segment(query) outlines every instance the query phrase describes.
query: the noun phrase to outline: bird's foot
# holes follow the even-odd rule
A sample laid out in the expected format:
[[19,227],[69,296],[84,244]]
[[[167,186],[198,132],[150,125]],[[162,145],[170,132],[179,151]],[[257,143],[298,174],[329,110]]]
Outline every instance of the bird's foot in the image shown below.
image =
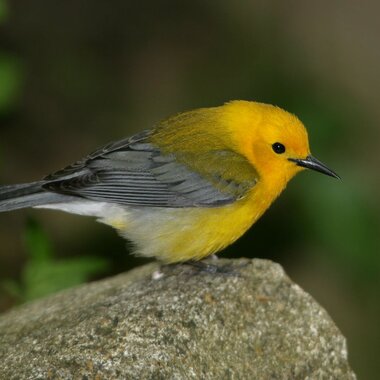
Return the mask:
[[211,264],[207,262],[201,261],[196,261],[190,260],[192,261],[187,261],[181,264],[184,265],[188,265],[192,267],[197,273],[214,274],[218,275],[235,276],[241,276],[239,269],[245,266],[247,264],[235,265],[229,263],[221,265],[215,264]]

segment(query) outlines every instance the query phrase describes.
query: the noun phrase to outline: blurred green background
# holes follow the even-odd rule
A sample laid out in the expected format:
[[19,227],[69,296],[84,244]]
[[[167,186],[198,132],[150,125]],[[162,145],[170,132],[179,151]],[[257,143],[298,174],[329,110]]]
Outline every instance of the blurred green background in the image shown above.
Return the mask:
[[[380,3],[375,1],[260,1],[142,1],[26,0],[10,1],[0,0],[0,184],[7,184],[35,180],[75,160],[108,142],[147,128],[168,115],[193,108],[218,105],[230,99],[249,99],[276,104],[298,115],[308,128],[314,155],[324,161],[341,175],[342,182],[310,172],[297,176],[282,196],[253,229],[222,255],[231,257],[244,256],[267,258],[281,263],[289,275],[324,306],[347,338],[351,364],[361,379],[377,379],[380,371],[380,238],[379,207],[380,164],[379,94],[380,84],[379,21]],[[128,256],[125,242],[110,228],[96,223],[91,219],[56,212],[24,210],[0,215],[0,310],[4,311],[16,304],[75,284],[127,270],[145,261]]]

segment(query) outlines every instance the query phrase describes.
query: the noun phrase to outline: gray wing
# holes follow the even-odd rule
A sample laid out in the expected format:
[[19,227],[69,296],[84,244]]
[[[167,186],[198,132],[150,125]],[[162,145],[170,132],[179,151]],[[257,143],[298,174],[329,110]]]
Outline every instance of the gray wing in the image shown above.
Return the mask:
[[171,154],[163,155],[157,147],[148,142],[151,131],[146,131],[130,138],[110,144],[68,167],[45,178],[44,189],[58,193],[77,196],[93,200],[103,201],[126,205],[166,207],[213,207],[228,204],[245,195],[247,190],[253,184],[236,184],[232,181],[225,181],[216,173],[216,180],[212,181],[201,176],[184,164],[177,162],[176,157]]

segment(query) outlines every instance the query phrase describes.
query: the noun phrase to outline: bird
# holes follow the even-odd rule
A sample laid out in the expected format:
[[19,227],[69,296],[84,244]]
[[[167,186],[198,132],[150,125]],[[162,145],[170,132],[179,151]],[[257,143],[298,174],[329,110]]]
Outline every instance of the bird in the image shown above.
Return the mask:
[[164,263],[196,262],[217,253],[237,240],[258,220],[285,188],[288,182],[301,170],[310,169],[337,178],[341,177],[311,155],[307,132],[302,122],[294,115],[276,106],[253,101],[234,100],[220,106],[201,108],[180,113],[163,120],[151,128],[124,139],[110,143],[71,165],[53,173],[40,180],[31,183],[0,186],[0,213],[27,207],[58,210],[81,215],[96,217],[99,221],[115,228],[121,235],[132,243],[136,255],[155,258]]

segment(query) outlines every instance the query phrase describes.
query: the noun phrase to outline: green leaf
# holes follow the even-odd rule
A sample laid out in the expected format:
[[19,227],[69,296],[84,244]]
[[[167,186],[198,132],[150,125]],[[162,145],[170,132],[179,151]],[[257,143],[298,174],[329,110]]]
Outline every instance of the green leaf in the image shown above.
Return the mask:
[[50,260],[53,258],[53,249],[50,241],[47,235],[43,230],[41,226],[33,219],[28,219],[26,228],[25,233],[25,242],[29,257],[31,262],[38,263]]
[[15,58],[1,53],[0,58],[0,114],[8,111],[13,107],[16,102],[19,95],[22,81],[22,71],[20,62]]
[[23,298],[23,291],[19,283],[18,283],[14,280],[8,279],[4,279],[6,280],[1,281],[0,286],[2,290],[4,292],[12,297],[17,300],[22,300]]
[[54,251],[49,238],[41,226],[33,219],[29,219],[27,225],[25,233],[25,239],[26,247],[29,258],[24,268],[22,275],[22,300],[27,301],[51,294],[64,289],[81,284],[87,281],[89,277],[107,269],[109,263],[104,259],[96,257],[84,257],[58,260],[54,258]]
[[87,281],[90,276],[105,270],[108,266],[107,261],[103,259],[94,257],[81,257],[83,258],[65,259],[41,263],[31,262],[27,265],[23,274],[23,278],[25,289],[24,300],[27,301],[51,294],[67,288],[81,284]]

